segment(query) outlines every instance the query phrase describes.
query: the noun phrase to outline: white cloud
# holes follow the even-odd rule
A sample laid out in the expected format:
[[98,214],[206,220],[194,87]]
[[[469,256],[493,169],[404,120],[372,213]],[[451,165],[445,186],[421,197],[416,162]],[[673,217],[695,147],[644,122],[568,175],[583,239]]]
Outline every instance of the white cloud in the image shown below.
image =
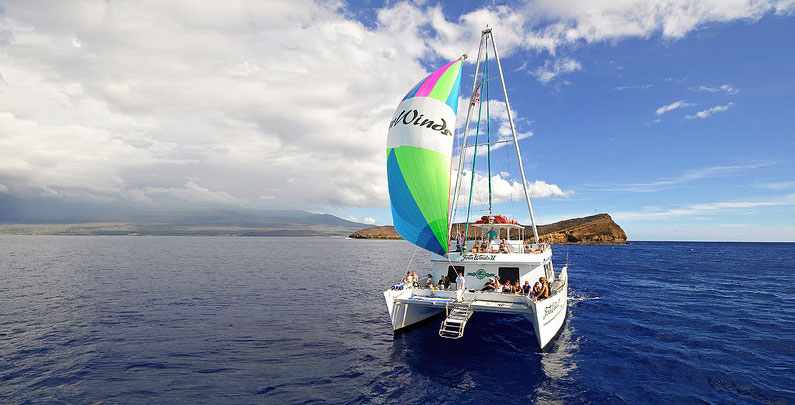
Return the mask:
[[[77,7],[65,2],[50,2],[45,9],[37,2],[4,3],[0,24],[0,180],[10,194],[148,201],[179,199],[249,205],[271,204],[340,207],[381,206],[387,201],[384,161],[385,124],[404,93],[428,72],[422,63],[448,61],[467,51],[474,54],[481,29],[488,23],[494,30],[503,59],[521,50],[547,50],[554,57],[559,48],[594,42],[657,35],[676,40],[704,23],[760,18],[768,12],[785,13],[792,9],[792,1],[761,2],[746,0],[689,2],[684,0],[600,2],[543,0],[517,7],[498,6],[475,10],[449,21],[441,7],[396,2],[376,11],[374,21],[365,24],[355,20],[341,3],[316,3],[302,0],[259,3],[233,0],[221,3],[168,1],[110,2],[88,0]],[[577,60],[562,56],[534,70],[543,83],[583,68]],[[555,185],[535,182],[539,196]],[[504,136],[505,119],[498,124],[497,133]],[[523,129],[520,138],[533,134]],[[552,196],[567,193],[552,189]]]
[[[492,99],[486,104],[473,106],[467,145],[475,145],[475,135],[479,131],[478,142],[478,156],[486,154],[488,150],[485,146],[486,142],[486,132],[490,131],[490,142],[495,144],[490,146],[492,152],[501,148],[513,144],[504,142],[512,140],[511,130],[506,103],[501,100]],[[511,117],[513,118],[518,141],[533,136],[533,131],[525,128],[529,125],[526,119],[520,116],[516,110],[511,109]],[[469,99],[461,97],[459,101],[458,116],[458,133],[463,135],[463,128],[465,124],[467,111],[469,107]],[[502,98],[502,90],[498,84],[489,90],[492,97],[498,96]],[[487,112],[491,120],[490,127],[487,127]],[[479,130],[477,126],[479,112],[481,121]],[[471,156],[471,148],[467,152],[467,156]]]
[[648,37],[658,33],[665,39],[680,39],[693,30],[705,24],[715,22],[728,22],[741,19],[756,21],[767,13],[774,12],[781,14],[792,11],[794,7],[791,0],[773,1],[739,0],[706,0],[694,2],[689,0],[650,1],[644,0],[628,0],[609,2],[600,2],[585,0],[540,0],[529,5],[526,9],[528,15],[541,19],[546,18],[554,22],[542,28],[529,32],[525,40],[529,44],[537,48],[544,48],[552,50],[559,46],[583,41],[588,43],[632,37]]
[[690,103],[683,100],[679,100],[670,104],[659,107],[655,112],[657,115],[661,115],[665,113],[676,109],[681,108],[687,107],[695,105],[694,103]]
[[642,84],[644,85],[624,86],[616,87],[615,89],[619,91],[630,90],[643,90],[648,89],[655,86],[652,84]]
[[720,106],[716,106],[700,111],[693,115],[688,115],[684,118],[690,119],[701,118],[706,118],[710,116],[715,113],[720,112],[726,111],[735,104],[731,102],[727,104]]
[[764,198],[744,200],[714,202],[689,205],[681,208],[663,209],[650,209],[639,211],[630,211],[616,212],[610,215],[618,220],[646,220],[663,219],[672,217],[691,216],[702,215],[730,210],[734,210],[753,209],[763,207],[772,207],[795,206],[795,194],[788,194],[790,195],[764,199]]
[[773,182],[757,184],[752,185],[755,187],[772,190],[783,190],[795,188],[795,181],[785,181],[783,182]]
[[581,70],[582,66],[579,62],[569,57],[563,57],[553,61],[549,60],[546,61],[543,67],[537,68],[533,73],[541,83],[547,83],[559,75],[570,73]]
[[679,187],[683,185],[701,180],[732,175],[741,172],[759,168],[772,166],[774,163],[766,162],[761,162],[741,165],[725,166],[714,166],[696,169],[688,171],[678,176],[659,179],[651,182],[645,182],[607,185],[603,184],[587,184],[587,186],[594,188],[600,191],[621,192],[654,192]]
[[694,92],[707,92],[712,93],[723,92],[730,95],[738,94],[740,91],[740,89],[735,88],[728,84],[726,84],[716,87],[702,85],[695,87],[691,87],[687,90]]
[[[508,201],[524,202],[524,190],[520,181],[511,179],[506,176],[504,171],[491,176],[492,202],[496,204]],[[557,185],[548,183],[542,180],[537,180],[532,182],[528,182],[528,191],[532,199],[556,197],[569,197],[575,193],[570,190],[564,191]],[[488,205],[489,178],[478,173],[475,173],[474,182],[474,190],[472,202],[473,206],[478,205]],[[471,171],[464,169],[462,178],[458,206],[466,206],[468,203],[468,198],[472,182]]]

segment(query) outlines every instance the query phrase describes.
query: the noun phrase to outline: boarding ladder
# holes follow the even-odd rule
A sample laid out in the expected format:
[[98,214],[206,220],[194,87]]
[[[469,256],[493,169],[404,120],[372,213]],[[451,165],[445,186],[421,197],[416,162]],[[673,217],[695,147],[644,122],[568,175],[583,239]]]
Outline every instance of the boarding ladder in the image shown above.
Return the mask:
[[458,339],[462,337],[464,333],[464,329],[468,320],[474,312],[471,307],[471,303],[453,303],[452,307],[446,306],[447,317],[440,326],[439,335],[444,338]]

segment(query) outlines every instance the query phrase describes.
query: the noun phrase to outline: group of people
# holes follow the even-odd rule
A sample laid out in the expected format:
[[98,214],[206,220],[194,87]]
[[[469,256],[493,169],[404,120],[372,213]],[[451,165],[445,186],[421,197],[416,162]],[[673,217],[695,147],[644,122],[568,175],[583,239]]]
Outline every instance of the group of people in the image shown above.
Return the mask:
[[[470,251],[472,253],[511,253],[511,249],[505,238],[502,238],[498,248],[496,251],[492,251],[490,247],[492,243],[493,239],[481,239],[476,239],[472,248]],[[466,247],[459,233],[456,239],[456,251],[466,250]]]
[[[503,283],[500,282],[500,277],[495,277],[489,279],[481,290],[488,292],[500,292],[510,294],[521,294],[538,300],[542,300],[549,297],[550,291],[549,285],[545,277],[540,277],[538,281],[531,287],[527,280],[522,287],[518,281],[507,280]],[[441,290],[450,290],[451,282],[449,276],[440,277],[438,283],[434,281],[432,274],[428,274],[425,283],[425,288],[431,289],[435,287]],[[405,285],[412,286],[416,288],[420,287],[419,279],[416,271],[408,271],[402,282]],[[465,280],[462,272],[458,271],[458,276],[455,281],[458,289],[464,289]]]
[[[435,287],[441,290],[449,290],[451,285],[451,281],[449,276],[440,277],[438,283],[435,282],[432,274],[428,274],[425,281],[424,286],[426,288],[431,288]],[[414,286],[412,287],[419,288],[420,286],[419,278],[416,271],[408,271],[402,282],[405,285]]]
[[409,285],[417,288],[420,286],[419,281],[418,275],[417,275],[416,271],[408,271],[406,275],[402,280],[403,285]]
[[494,278],[490,278],[481,291],[495,292],[499,292],[511,294],[521,294],[540,300],[544,299],[549,297],[549,286],[545,277],[540,277],[538,282],[531,288],[529,281],[525,281],[524,285],[521,287],[518,281],[506,280],[504,284],[500,284],[500,277],[496,277]]

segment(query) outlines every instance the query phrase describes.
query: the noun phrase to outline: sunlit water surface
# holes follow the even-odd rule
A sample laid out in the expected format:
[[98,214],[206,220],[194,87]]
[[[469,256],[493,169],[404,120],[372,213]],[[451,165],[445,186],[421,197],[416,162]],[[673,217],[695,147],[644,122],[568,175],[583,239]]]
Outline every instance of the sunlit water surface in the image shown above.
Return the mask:
[[[0,403],[51,402],[76,403],[495,403],[534,401],[548,403],[793,403],[795,388],[795,244],[719,243],[637,243],[627,246],[553,246],[556,266],[560,267],[569,253],[570,298],[569,315],[558,338],[547,353],[538,353],[531,324],[522,318],[475,313],[460,341],[438,337],[439,320],[393,337],[381,291],[402,276],[415,248],[404,241],[368,241],[320,238],[0,236]],[[427,274],[428,255],[418,251],[410,268]]]

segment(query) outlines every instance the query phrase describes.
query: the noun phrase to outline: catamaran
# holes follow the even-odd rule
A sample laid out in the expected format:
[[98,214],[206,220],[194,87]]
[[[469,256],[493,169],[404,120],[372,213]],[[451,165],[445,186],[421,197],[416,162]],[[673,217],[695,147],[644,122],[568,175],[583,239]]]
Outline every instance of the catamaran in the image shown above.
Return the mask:
[[[414,86],[401,101],[391,120],[387,137],[387,162],[388,186],[395,229],[405,240],[431,252],[430,273],[434,281],[446,277],[455,282],[448,288],[421,288],[411,282],[398,284],[383,292],[394,332],[443,313],[445,317],[440,326],[439,335],[444,338],[460,339],[473,313],[482,312],[523,316],[532,323],[539,349],[544,350],[560,330],[567,314],[567,265],[556,272],[553,266],[551,247],[539,239],[499,56],[491,28],[482,31],[469,106],[460,147],[456,180],[451,184],[452,160],[462,67],[466,55],[441,67]],[[470,220],[478,147],[486,148],[491,171],[491,147],[501,143],[513,143],[534,239],[525,238],[525,227],[515,221],[493,212],[491,188],[489,186],[489,212],[476,221]],[[492,142],[488,124],[489,56],[489,48],[493,53],[513,139]],[[469,194],[462,246],[450,238],[462,188],[464,164],[470,149],[472,153]],[[489,289],[495,281],[534,285],[541,278],[545,278],[547,294],[506,293]],[[471,120],[476,104],[479,108],[474,142],[468,143]],[[481,115],[485,103],[487,113],[484,143],[481,137]],[[476,240],[480,236],[484,242],[470,247],[470,241]]]

